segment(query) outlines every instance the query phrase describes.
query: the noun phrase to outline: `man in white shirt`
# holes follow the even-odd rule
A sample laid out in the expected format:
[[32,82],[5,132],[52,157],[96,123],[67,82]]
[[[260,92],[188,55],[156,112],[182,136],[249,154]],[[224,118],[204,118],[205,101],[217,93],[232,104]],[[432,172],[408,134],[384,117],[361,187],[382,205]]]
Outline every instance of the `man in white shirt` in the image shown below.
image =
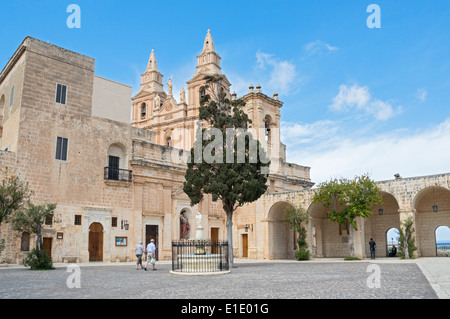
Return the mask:
[[146,249],[147,255],[146,264],[144,269],[147,271],[147,267],[149,262],[153,265],[153,270],[156,270],[155,266],[156,260],[156,247],[154,243],[154,239],[151,239],[151,242],[147,245]]

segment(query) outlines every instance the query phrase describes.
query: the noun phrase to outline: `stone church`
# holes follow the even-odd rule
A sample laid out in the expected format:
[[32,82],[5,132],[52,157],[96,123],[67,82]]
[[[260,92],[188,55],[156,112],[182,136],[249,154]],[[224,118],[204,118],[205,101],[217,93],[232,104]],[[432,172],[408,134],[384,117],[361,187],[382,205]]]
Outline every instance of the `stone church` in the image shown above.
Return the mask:
[[[221,58],[215,49],[212,35],[208,30],[192,76],[180,92],[173,92],[172,78],[165,79],[158,67],[155,51],[151,51],[147,67],[143,74],[139,91],[133,97],[131,87],[95,75],[95,60],[91,58],[30,37],[24,39],[0,74],[0,179],[14,175],[29,183],[33,203],[57,203],[54,219],[45,222],[44,244],[55,262],[118,262],[135,260],[133,248],[140,241],[146,243],[155,238],[159,260],[171,259],[171,242],[181,237],[192,238],[198,225],[195,216],[200,211],[206,237],[215,240],[226,240],[226,218],[221,205],[207,196],[197,205],[191,206],[189,199],[182,189],[186,165],[184,160],[193,144],[199,113],[199,103],[206,75],[222,75],[222,89],[231,99],[239,98],[230,90],[231,84],[220,68]],[[311,200],[314,191],[309,167],[286,162],[286,147],[280,140],[280,122],[282,103],[276,93],[265,95],[260,86],[250,85],[248,93],[241,97],[246,103],[244,110],[252,121],[252,127],[270,155],[271,162],[267,193],[257,201],[237,209],[233,219],[233,249],[235,257],[261,259],[285,259],[293,257],[296,236],[283,222],[284,209],[289,205],[302,206],[311,212],[307,238],[314,257],[346,257],[348,231],[327,220],[324,208],[312,205]],[[358,220],[359,228],[355,235],[355,250],[362,259],[368,255],[368,241],[372,236],[380,247],[388,247],[386,232],[392,228],[400,228],[400,221],[410,216],[415,219],[418,256],[436,256],[435,229],[440,226],[450,226],[450,174],[436,176],[405,178],[379,182],[383,197],[383,207],[374,207],[374,215],[367,220]],[[14,231],[8,223],[2,223],[0,237],[5,239],[6,247],[0,258],[9,263],[19,263],[34,246],[34,235]],[[182,235],[181,219],[186,218],[190,226],[190,232]]]

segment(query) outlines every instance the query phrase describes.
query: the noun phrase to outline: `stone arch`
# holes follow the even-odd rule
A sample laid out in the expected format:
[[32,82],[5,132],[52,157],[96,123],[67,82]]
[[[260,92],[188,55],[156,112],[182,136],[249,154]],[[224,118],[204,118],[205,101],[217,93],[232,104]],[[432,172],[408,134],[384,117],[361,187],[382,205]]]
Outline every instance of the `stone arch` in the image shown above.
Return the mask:
[[[442,225],[437,227],[435,231],[436,253],[437,256],[442,256],[449,257],[450,255],[450,227],[448,226]],[[440,237],[439,239],[438,241],[438,237]]]
[[[310,235],[311,250],[313,257],[344,257],[348,256],[348,246],[349,228],[344,225],[340,225],[336,222],[329,221],[327,215],[328,207],[325,207],[321,204],[311,204],[308,209],[310,216],[310,221],[308,225],[308,232]],[[342,207],[338,205],[337,209],[341,209]]]
[[441,186],[436,185],[434,186],[429,186],[418,192],[413,201],[414,205],[415,215],[416,244],[419,256],[428,257],[436,256],[435,230],[441,225],[450,226],[450,190]]
[[386,235],[389,229],[393,228],[400,229],[400,224],[399,203],[394,195],[385,191],[380,191],[380,195],[382,196],[382,203],[374,207],[372,212],[372,216],[368,218],[364,221],[364,240],[366,257],[370,257],[369,241],[372,237],[377,244],[377,252],[378,256],[387,256],[387,251],[388,243]]
[[[398,252],[398,246],[399,232],[399,228],[395,227],[392,227],[385,231],[386,247],[386,255],[389,257],[395,257],[390,254],[394,245],[397,249],[397,254]],[[381,251],[377,254],[380,256]]]
[[119,163],[118,168],[123,169],[128,169],[128,156],[126,147],[121,143],[116,142],[116,143],[111,144],[108,149],[107,156],[108,154],[107,163],[106,163],[109,168],[110,163],[110,157],[115,157],[119,158]]
[[267,222],[268,220],[269,259],[287,259],[292,257],[294,246],[294,235],[292,231],[290,231],[288,227],[285,223],[285,219],[284,214],[287,207],[291,206],[293,205],[286,201],[282,201],[276,203],[272,205],[268,213]]

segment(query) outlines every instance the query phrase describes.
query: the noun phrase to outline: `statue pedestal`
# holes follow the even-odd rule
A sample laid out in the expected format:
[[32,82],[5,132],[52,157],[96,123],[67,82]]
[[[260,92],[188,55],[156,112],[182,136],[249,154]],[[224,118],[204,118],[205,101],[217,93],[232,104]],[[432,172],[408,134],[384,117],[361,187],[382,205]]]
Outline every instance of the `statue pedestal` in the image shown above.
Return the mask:
[[203,227],[198,227],[196,231],[196,238],[197,240],[201,240],[204,239],[203,232],[204,228],[203,230]]
[[195,241],[197,241],[196,249],[194,254],[197,255],[202,255],[206,254],[205,248],[205,244],[206,242],[203,238],[203,227],[198,227],[196,231],[196,237]]

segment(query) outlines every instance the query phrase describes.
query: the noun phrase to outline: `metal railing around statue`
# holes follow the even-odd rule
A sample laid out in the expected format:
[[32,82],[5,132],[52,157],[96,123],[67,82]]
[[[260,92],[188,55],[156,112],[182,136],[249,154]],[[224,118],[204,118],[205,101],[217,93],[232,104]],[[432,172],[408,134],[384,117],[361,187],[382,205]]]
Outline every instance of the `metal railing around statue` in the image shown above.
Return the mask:
[[172,242],[172,272],[191,273],[198,273],[218,272],[229,271],[228,255],[228,241],[216,241],[193,239],[195,240],[178,240]]

